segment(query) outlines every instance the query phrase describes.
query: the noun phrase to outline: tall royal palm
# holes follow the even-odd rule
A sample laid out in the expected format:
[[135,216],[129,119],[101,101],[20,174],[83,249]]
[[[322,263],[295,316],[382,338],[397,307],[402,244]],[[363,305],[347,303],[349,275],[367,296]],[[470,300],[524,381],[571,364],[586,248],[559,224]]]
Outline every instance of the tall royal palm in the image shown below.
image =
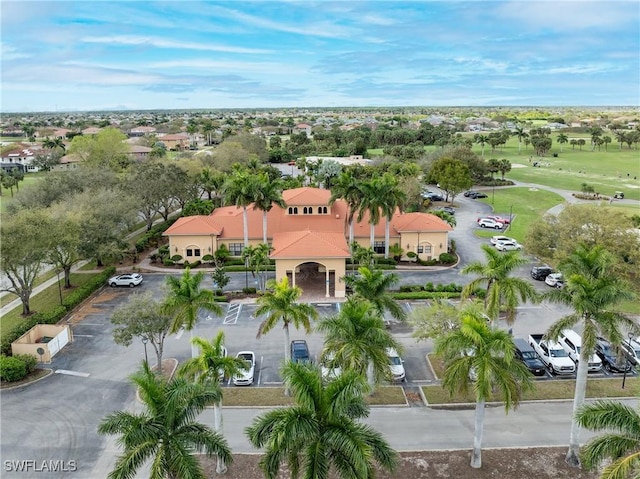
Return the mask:
[[393,216],[398,209],[402,210],[407,198],[405,193],[401,190],[395,177],[389,173],[385,173],[381,178],[377,180],[377,185],[376,189],[381,200],[380,204],[382,213],[386,217],[385,228],[385,258],[389,258],[390,224]]
[[347,220],[349,231],[349,244],[353,243],[354,239],[353,220],[355,215],[358,211],[360,202],[362,198],[362,192],[360,187],[361,181],[354,176],[351,170],[343,170],[333,183],[331,189],[332,194],[329,203],[332,204],[340,198],[346,202],[348,207]]
[[[171,329],[171,333],[177,333],[181,328],[192,333],[197,321],[199,309],[203,309],[212,312],[217,315],[222,314],[222,309],[215,300],[215,296],[212,290],[201,289],[201,284],[205,276],[204,272],[201,271],[192,276],[190,270],[187,266],[180,279],[172,276],[167,276],[166,281],[169,290],[163,307],[164,311],[173,316],[173,321]],[[192,345],[192,357],[196,357],[197,353],[195,346]]]
[[461,312],[461,327],[436,338],[436,353],[444,359],[443,387],[451,393],[458,392],[466,395],[470,389],[474,392],[476,402],[475,415],[475,431],[471,466],[475,468],[481,467],[481,453],[484,419],[485,403],[492,398],[495,390],[504,402],[506,412],[518,406],[522,392],[532,387],[531,375],[525,365],[514,357],[514,346],[512,338],[506,331],[489,327],[484,319],[480,310],[472,305]]
[[398,302],[395,301],[389,292],[392,286],[398,283],[399,279],[398,275],[394,273],[385,273],[380,270],[373,270],[366,266],[358,268],[359,276],[348,276],[344,278],[346,284],[351,287],[355,295],[370,302],[374,307],[380,316],[384,318],[384,314],[387,310],[396,320],[403,321],[406,319],[406,314]]
[[[223,435],[221,379],[234,376],[247,368],[243,360],[233,357],[227,356],[224,344],[224,333],[220,330],[217,335],[210,341],[200,337],[194,337],[191,342],[201,350],[199,356],[188,360],[179,368],[179,375],[195,381],[217,391],[219,399],[214,402],[214,429],[218,434]],[[216,472],[222,474],[227,470],[223,458],[218,457]]]
[[485,263],[477,261],[469,264],[460,271],[465,274],[478,275],[470,283],[466,285],[462,292],[463,298],[467,298],[483,285],[485,292],[485,311],[493,323],[498,318],[501,308],[505,310],[507,323],[511,324],[515,319],[516,309],[520,302],[530,301],[534,302],[538,301],[538,296],[532,285],[523,279],[510,276],[515,269],[528,263],[527,259],[523,258],[518,251],[502,252],[488,245],[481,245],[487,259]]
[[182,378],[175,378],[168,381],[161,376],[153,374],[145,362],[142,371],[132,376],[133,383],[137,386],[144,410],[138,414],[126,411],[113,412],[104,417],[98,427],[99,434],[118,435],[125,452],[117,459],[115,467],[108,477],[112,479],[124,479],[134,477],[136,473],[147,461],[151,459],[151,472],[150,477],[175,479],[187,477],[202,479],[206,477],[198,459],[193,455],[204,453],[209,456],[219,456],[227,464],[232,461],[231,451],[225,439],[205,425],[194,420],[208,405],[218,399],[218,392],[203,385],[190,382]]
[[223,194],[225,198],[225,202],[233,204],[237,207],[242,207],[243,211],[244,248],[249,246],[248,231],[248,214],[247,209],[250,204],[256,200],[256,189],[257,182],[256,177],[252,175],[245,169],[236,169],[228,179],[223,187]]
[[520,126],[516,126],[512,134],[518,138],[518,153],[520,153],[521,152],[522,140],[527,137],[528,137],[528,133],[526,132],[525,131],[523,127],[519,125]]
[[383,199],[380,195],[381,193],[380,184],[378,180],[374,178],[361,183],[361,189],[362,195],[358,207],[358,212],[357,221],[361,222],[368,213],[370,228],[370,246],[373,250],[375,241],[375,227],[379,222],[381,218],[381,214]]
[[576,419],[581,426],[595,432],[603,432],[604,434],[591,439],[583,448],[580,456],[583,467],[589,470],[599,468],[606,458],[611,461],[602,471],[600,479],[624,479],[640,477],[640,412],[627,405],[615,401],[601,400],[594,403],[582,405],[577,412]]
[[263,243],[268,245],[267,230],[267,215],[274,205],[284,208],[286,205],[282,196],[282,183],[278,180],[271,180],[266,173],[261,173],[257,179],[256,192],[254,204],[254,209],[258,209],[262,211],[263,215]]
[[325,355],[333,355],[336,364],[345,369],[353,370],[366,376],[371,390],[383,379],[387,379],[390,372],[387,349],[392,348],[401,351],[401,346],[394,338],[385,327],[382,317],[371,303],[356,297],[352,297],[344,303],[337,315],[322,319],[317,326],[317,330],[325,334]]
[[297,302],[303,292],[300,288],[290,286],[287,277],[278,282],[272,280],[268,281],[267,286],[272,291],[267,291],[257,299],[258,307],[255,313],[256,317],[267,315],[259,327],[257,337],[259,338],[270,331],[281,322],[285,335],[284,349],[286,362],[290,362],[290,333],[289,328],[291,324],[295,329],[303,328],[308,334],[312,329],[310,320],[318,318],[318,313],[311,305]]
[[295,405],[265,413],[254,420],[253,424],[245,430],[254,447],[265,449],[265,454],[259,463],[267,479],[279,477],[281,465],[287,463],[292,478],[302,477],[317,479],[327,479],[331,476],[346,479],[375,477],[375,466],[390,472],[396,468],[397,454],[388,444],[380,433],[359,421],[369,415],[369,409],[362,396],[368,390],[364,379],[355,372],[345,372],[339,377],[329,382],[324,382],[319,367],[297,363],[289,363],[284,366],[282,373],[285,383],[293,392]]
[[588,363],[594,353],[597,337],[601,336],[616,344],[623,342],[625,331],[638,331],[638,322],[616,311],[622,301],[631,300],[633,296],[630,285],[612,271],[615,264],[613,255],[599,246],[589,248],[580,244],[575,251],[558,266],[566,280],[566,286],[562,289],[557,289],[546,295],[549,300],[567,305],[573,309],[573,313],[560,319],[549,328],[546,335],[553,339],[557,339],[563,330],[570,328],[577,324],[582,328],[582,345],[579,357],[573,408],[574,413],[569,442],[569,449],[566,459],[569,465],[579,466],[579,425],[575,418],[575,414],[584,402],[587,381]]

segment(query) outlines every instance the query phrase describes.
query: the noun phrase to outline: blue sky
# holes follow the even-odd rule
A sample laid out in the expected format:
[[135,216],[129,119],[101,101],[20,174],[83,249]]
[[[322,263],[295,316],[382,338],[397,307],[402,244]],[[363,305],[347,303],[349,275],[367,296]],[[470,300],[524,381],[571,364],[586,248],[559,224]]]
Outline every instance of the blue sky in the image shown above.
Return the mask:
[[173,2],[133,1],[1,1],[1,108],[2,112],[79,110],[368,106],[611,106],[640,104],[640,1],[570,1],[347,1]]

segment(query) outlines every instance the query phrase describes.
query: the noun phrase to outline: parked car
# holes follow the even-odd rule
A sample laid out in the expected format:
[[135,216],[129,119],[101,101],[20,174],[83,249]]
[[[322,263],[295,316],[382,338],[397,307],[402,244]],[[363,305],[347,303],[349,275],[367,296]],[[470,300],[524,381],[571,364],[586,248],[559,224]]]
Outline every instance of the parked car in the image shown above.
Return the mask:
[[489,219],[505,224],[509,224],[510,222],[509,218],[505,218],[500,216],[490,215],[486,216],[480,217],[477,218],[477,222],[484,218]]
[[553,287],[560,288],[564,287],[564,279],[561,273],[552,273],[548,275],[547,275],[545,279],[545,283],[550,286]]
[[525,339],[515,337],[514,342],[515,349],[514,353],[516,358],[525,364],[531,373],[536,376],[541,376],[545,375],[545,365],[540,360],[534,349],[529,345]]
[[386,352],[389,359],[390,373],[392,382],[403,382],[406,378],[405,370],[403,365],[403,361],[400,357],[396,350],[392,348],[387,348]]
[[334,354],[330,353],[326,353],[320,362],[321,368],[321,373],[323,378],[328,380],[337,378],[341,373],[341,367],[336,364]]
[[624,196],[624,192],[620,191],[616,191],[614,195],[613,196],[614,199],[624,199],[625,195]]
[[465,191],[463,194],[464,197],[475,197],[475,195],[479,192],[472,190],[467,190],[469,191]]
[[290,346],[291,356],[291,360],[296,363],[301,362],[309,363],[311,360],[309,351],[307,343],[305,340],[292,340]]
[[136,273],[130,273],[126,274],[122,274],[115,276],[111,277],[108,281],[109,286],[113,287],[120,286],[127,286],[132,288],[142,283],[143,278],[140,274]]
[[423,194],[423,198],[428,199],[433,202],[438,201],[444,201],[444,197],[441,195],[437,193],[435,193],[429,192],[431,193]]
[[443,206],[445,207],[440,207],[433,210],[434,211],[443,211],[451,215],[455,215],[455,208],[448,206]]
[[627,356],[622,349],[614,346],[608,341],[601,337],[598,337],[595,345],[595,351],[601,360],[605,370],[613,372],[622,372],[631,370],[631,364],[628,360]]
[[521,245],[515,241],[502,241],[497,243],[495,248],[499,251],[509,251],[522,250],[522,245]]
[[530,274],[532,278],[536,280],[543,281],[551,274],[555,271],[550,267],[545,265],[543,266],[537,266],[533,267]]
[[251,385],[253,384],[255,368],[255,356],[254,352],[250,351],[239,351],[236,356],[239,359],[246,361],[248,368],[234,376],[233,381],[234,385],[238,386],[247,385]]
[[[578,365],[580,357],[582,345],[581,344],[581,336],[576,332],[570,329],[564,329],[561,333],[558,340],[559,344],[563,347],[573,361]],[[596,354],[592,354],[588,361],[588,372],[599,372],[602,367],[602,361]]]
[[498,242],[508,241],[512,241],[515,242],[516,240],[512,238],[500,235],[495,235],[497,236],[493,236],[490,240],[490,243],[494,246],[496,246]]
[[640,366],[640,343],[633,340],[626,340],[621,343],[621,346],[625,353],[629,361],[632,365],[632,367],[636,367]]
[[487,198],[488,196],[488,195],[482,192],[475,192],[475,194],[469,196],[474,199]]
[[488,228],[501,229],[505,226],[503,225],[505,224],[497,222],[493,220],[485,218],[483,218],[478,221],[478,225],[483,228]]

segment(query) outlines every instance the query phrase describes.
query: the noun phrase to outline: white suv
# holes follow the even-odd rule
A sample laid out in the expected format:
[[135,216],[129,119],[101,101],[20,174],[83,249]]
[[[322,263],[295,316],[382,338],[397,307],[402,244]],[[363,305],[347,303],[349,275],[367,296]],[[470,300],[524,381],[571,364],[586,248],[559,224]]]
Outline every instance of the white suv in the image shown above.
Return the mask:
[[481,218],[483,219],[478,220],[478,225],[483,228],[487,228],[502,229],[504,226],[504,224],[491,219],[485,218]]
[[522,249],[522,245],[521,245],[515,241],[499,241],[495,246],[498,251],[509,251],[520,250]]

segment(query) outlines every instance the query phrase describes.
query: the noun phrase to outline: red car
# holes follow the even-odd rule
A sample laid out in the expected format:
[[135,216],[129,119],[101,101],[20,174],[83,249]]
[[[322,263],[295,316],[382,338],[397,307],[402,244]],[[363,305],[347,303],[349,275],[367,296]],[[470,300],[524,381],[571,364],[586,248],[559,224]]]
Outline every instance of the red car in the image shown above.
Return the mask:
[[482,219],[491,219],[497,222],[499,222],[503,224],[510,224],[510,220],[508,217],[504,217],[492,215],[488,215],[490,216],[485,216],[477,218],[477,222],[478,222]]

